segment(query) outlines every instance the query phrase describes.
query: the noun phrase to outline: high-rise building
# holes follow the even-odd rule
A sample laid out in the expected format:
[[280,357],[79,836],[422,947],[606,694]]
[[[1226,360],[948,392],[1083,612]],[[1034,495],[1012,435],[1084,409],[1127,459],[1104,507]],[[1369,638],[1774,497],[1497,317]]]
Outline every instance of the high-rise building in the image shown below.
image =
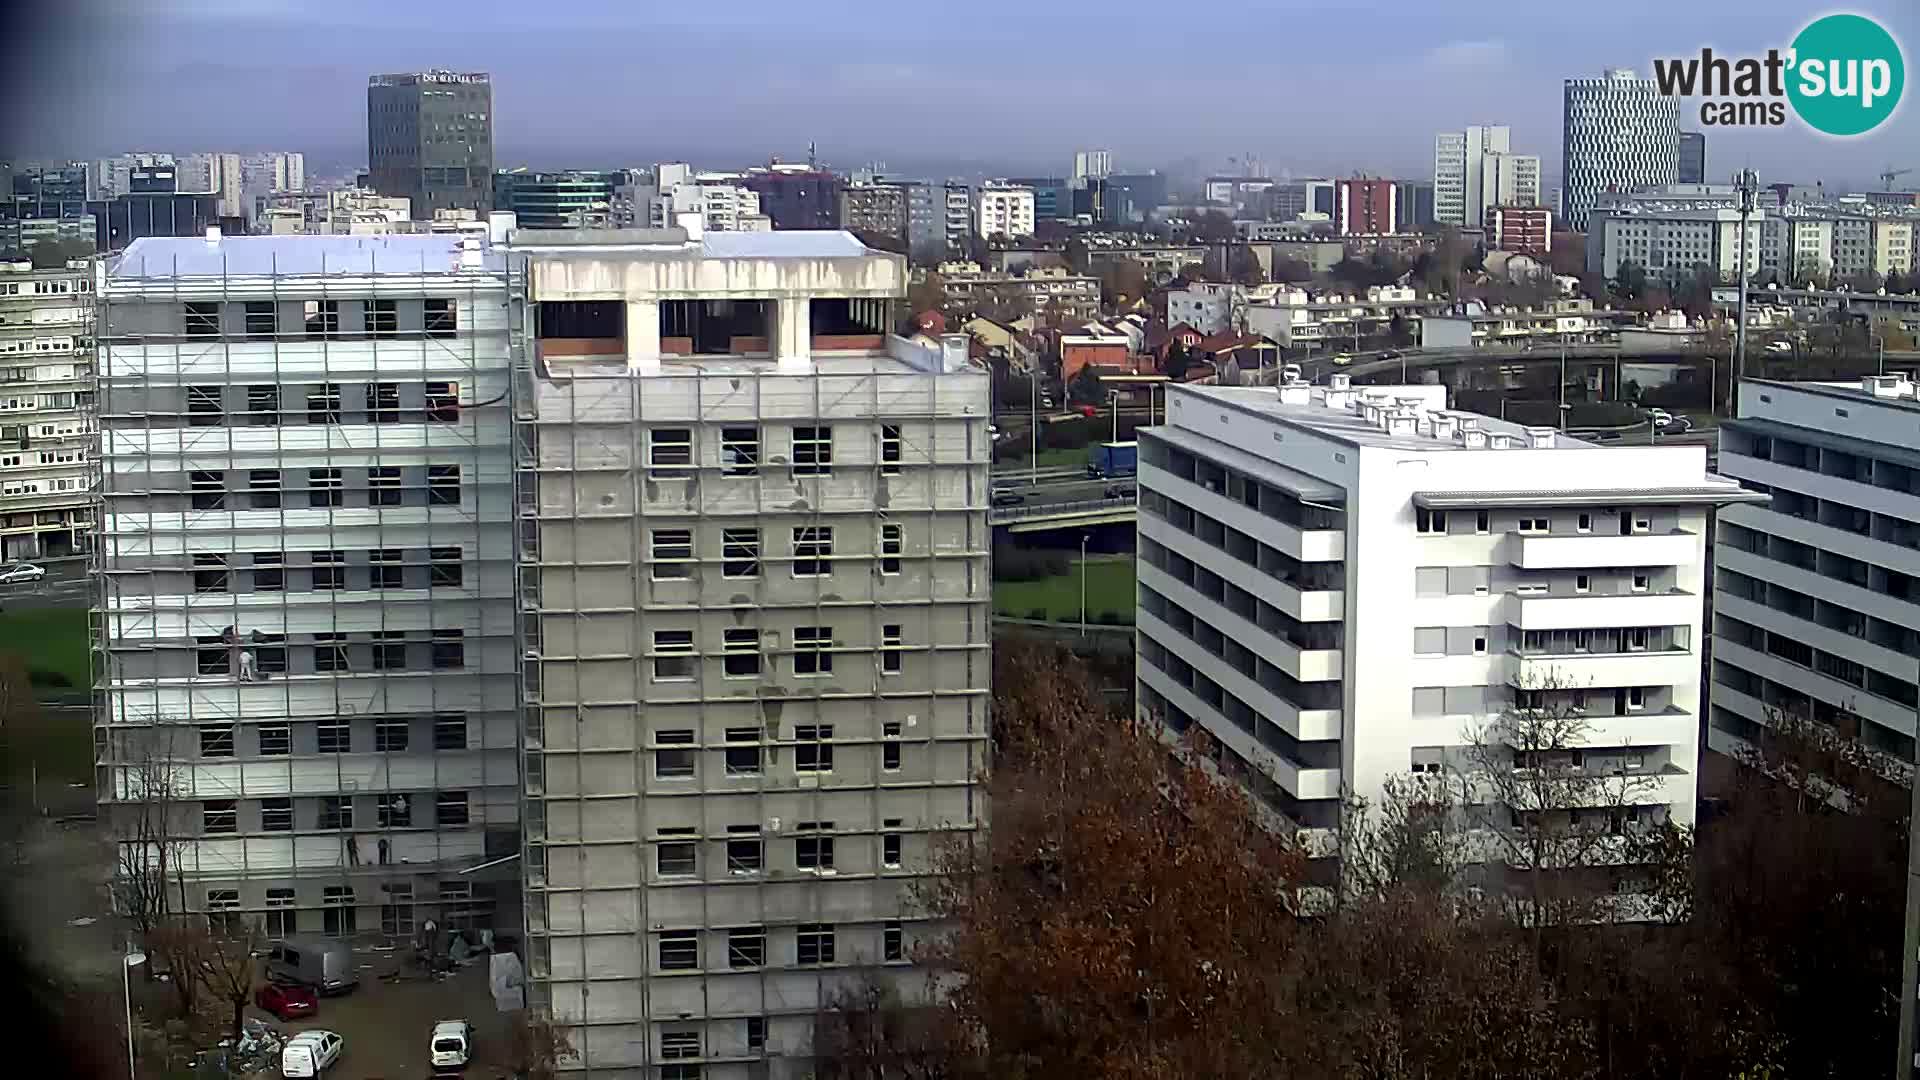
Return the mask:
[[101,542],[94,575],[102,657],[95,718],[102,820],[121,846],[121,872],[164,869],[189,910],[259,919],[270,938],[314,932],[365,942],[407,940],[426,922],[513,931],[522,924],[513,855],[520,851],[520,700],[516,636],[507,265],[477,237],[397,236],[140,238],[101,270],[98,413],[103,438]]
[[1077,151],[1075,155],[1074,176],[1075,181],[1104,178],[1112,172],[1111,152],[1103,149]]
[[842,180],[836,173],[812,165],[776,163],[767,167],[747,170],[739,183],[759,196],[760,212],[767,216],[776,230],[832,230],[841,228],[839,192]]
[[1073,188],[1070,180],[1057,177],[1018,177],[1008,179],[1008,183],[1029,188],[1034,192],[1036,220],[1069,220],[1073,217],[1072,202]]
[[1487,242],[1491,249],[1535,256],[1546,256],[1551,250],[1551,211],[1544,207],[1532,206],[1495,207],[1491,210],[1487,228]]
[[1904,373],[1865,376],[1853,384],[1744,380],[1738,390],[1738,419],[1723,422],[1718,462],[1721,473],[1770,496],[1772,502],[1728,508],[1716,526],[1714,555],[1712,705],[1707,733],[1710,749],[1736,757],[1782,715],[1827,725],[1902,763],[1913,760],[1915,659],[1920,650],[1920,597],[1911,553],[1920,536],[1920,463],[1912,435],[1920,420],[1914,382]]
[[1505,126],[1471,126],[1462,131],[1440,133],[1435,139],[1434,191],[1434,221],[1466,228],[1484,228],[1488,223],[1487,212],[1494,206],[1531,206],[1540,203],[1540,168],[1537,156],[1512,154],[1510,144],[1510,129]]
[[[1758,497],[1709,474],[1703,446],[1595,446],[1557,432],[1445,409],[1446,389],[1438,386],[1358,387],[1335,375],[1323,389],[1301,383],[1274,388],[1170,387],[1166,425],[1140,431],[1138,703],[1179,731],[1198,724],[1214,739],[1227,774],[1243,777],[1259,800],[1303,830],[1337,829],[1349,794],[1376,802],[1391,776],[1470,769],[1478,732],[1516,709],[1577,718],[1565,748],[1598,769],[1647,777],[1622,789],[1632,821],[1693,821],[1701,704],[1706,532],[1714,506]],[[1612,807],[1555,807],[1606,829]]]
[[1435,187],[1431,182],[1411,181],[1396,182],[1395,202],[1396,206],[1395,232],[1409,234],[1422,232],[1435,223]]
[[1396,219],[1396,193],[1394,180],[1356,177],[1337,181],[1338,200],[1337,229],[1341,236],[1379,236],[1394,234]]
[[518,227],[532,229],[571,228],[607,228],[613,226],[614,174],[600,171],[572,170],[561,172],[499,171],[493,178],[493,209],[514,212]]
[[89,202],[87,208],[95,223],[95,249],[101,252],[119,251],[143,237],[202,237],[209,227],[220,227],[237,234],[243,231],[243,221],[221,217],[218,196],[175,192],[172,166],[145,169],[137,168],[130,173],[132,191],[111,199]]
[[371,75],[368,88],[369,185],[381,195],[409,197],[416,219],[431,220],[439,210],[464,209],[486,214],[493,206],[491,187],[494,172],[493,119],[490,77],[485,73],[461,73],[439,70],[415,73]]
[[958,336],[932,349],[887,335],[890,309],[907,291],[904,259],[868,250],[844,232],[713,234],[675,245],[667,236],[516,235],[530,266],[528,384],[519,443],[527,767],[525,874],[529,1001],[572,1029],[580,1067],[594,1076],[674,1076],[695,1060],[703,1078],[805,1077],[816,1014],[841,987],[875,974],[915,1002],[928,984],[907,962],[930,928],[914,896],[937,843],[979,829],[984,811],[975,782],[985,764],[990,656],[988,373],[969,364]]
[[934,203],[934,187],[922,182],[877,178],[851,183],[841,189],[841,225],[850,231],[887,237],[916,264],[937,263],[945,257],[941,215]]
[[1096,217],[1096,224],[1123,227],[1144,223],[1149,215],[1168,202],[1166,175],[1155,172],[1142,174],[1111,174],[1089,184],[1099,191],[1099,213]]
[[1032,189],[1001,181],[984,183],[975,193],[975,234],[985,240],[996,236],[1014,239],[1032,235],[1035,228],[1035,198]]
[[1677,98],[1662,95],[1654,80],[1639,78],[1629,69],[1610,69],[1598,78],[1565,79],[1563,102],[1563,218],[1574,231],[1586,231],[1589,213],[1602,193],[1675,183],[1678,179],[1679,135]]
[[972,189],[966,181],[950,180],[944,185],[943,226],[946,256],[951,259],[964,259],[971,253],[974,222],[974,206]]
[[1699,184],[1706,183],[1706,151],[1705,136],[1703,132],[1684,131],[1679,134],[1677,173],[1677,182]]
[[93,390],[94,273],[91,259],[78,259],[56,268],[34,269],[29,259],[9,257],[0,263],[0,364],[6,387],[0,399],[4,420],[0,422],[0,557],[10,560],[70,555],[86,551],[93,524],[97,441],[89,403]]

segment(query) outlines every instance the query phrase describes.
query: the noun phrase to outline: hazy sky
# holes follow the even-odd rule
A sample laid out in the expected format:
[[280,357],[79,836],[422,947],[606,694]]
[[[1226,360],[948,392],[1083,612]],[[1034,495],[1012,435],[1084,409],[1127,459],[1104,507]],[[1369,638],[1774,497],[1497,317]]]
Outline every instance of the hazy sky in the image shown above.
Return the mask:
[[[676,2],[672,0],[42,0],[30,0],[0,43],[0,157],[86,157],[133,149],[297,149],[341,165],[365,159],[364,88],[368,73],[441,67],[493,74],[498,164],[587,167],[681,158],[716,167],[803,156],[809,139],[838,167],[881,158],[895,168],[1069,169],[1075,146],[1111,147],[1117,166],[1225,169],[1228,157],[1256,153],[1272,170],[1429,176],[1434,131],[1474,123],[1510,123],[1516,151],[1538,153],[1550,182],[1560,174],[1560,79],[1622,65],[1649,72],[1651,57],[1715,51],[1743,54],[1783,45],[1819,8],[1776,0],[1627,0],[1553,5],[1536,0],[1218,0],[1202,5],[1125,0],[1091,3],[973,0],[963,4],[867,0]],[[1920,166],[1920,89],[1910,89],[1899,115],[1870,136],[1828,141],[1796,127],[1708,135],[1713,178],[1749,162],[1768,179],[1869,181],[1885,165]],[[1905,42],[1910,70],[1920,53],[1920,2],[1872,0],[1848,8],[1878,18]]]

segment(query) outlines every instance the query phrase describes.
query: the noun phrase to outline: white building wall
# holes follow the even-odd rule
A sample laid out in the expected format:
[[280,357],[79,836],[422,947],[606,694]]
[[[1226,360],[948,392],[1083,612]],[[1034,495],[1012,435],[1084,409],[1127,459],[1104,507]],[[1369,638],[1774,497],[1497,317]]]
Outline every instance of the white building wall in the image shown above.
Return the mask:
[[1630,70],[1615,69],[1598,78],[1566,79],[1563,98],[1563,217],[1574,230],[1586,231],[1589,213],[1603,191],[1621,191],[1676,182],[1678,174],[1678,99],[1661,95],[1654,80],[1638,78]]
[[1035,196],[1032,189],[989,185],[981,188],[976,194],[976,212],[975,231],[979,237],[988,238],[997,235],[1015,238],[1033,235],[1035,227]]
[[92,524],[97,445],[92,414],[94,285],[91,261],[82,261],[57,270],[35,270],[25,262],[0,264],[0,440],[0,558],[15,560],[84,553]]

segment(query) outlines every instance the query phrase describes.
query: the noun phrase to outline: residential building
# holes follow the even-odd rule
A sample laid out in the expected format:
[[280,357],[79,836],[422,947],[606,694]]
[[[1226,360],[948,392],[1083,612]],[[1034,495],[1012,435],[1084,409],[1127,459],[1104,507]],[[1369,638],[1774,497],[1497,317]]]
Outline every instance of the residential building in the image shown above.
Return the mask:
[[1831,272],[1835,282],[1866,276],[1873,273],[1875,221],[1863,215],[1847,214],[1835,214],[1830,216],[1832,227]]
[[1433,182],[1411,181],[1396,182],[1395,201],[1396,209],[1395,232],[1405,234],[1425,232],[1437,221],[1435,204],[1436,190]]
[[1475,207],[1479,226],[1487,225],[1487,212],[1497,206],[1535,206],[1540,204],[1540,163],[1537,157],[1529,155],[1501,154],[1487,154],[1482,156],[1478,202]]
[[1075,155],[1074,177],[1076,181],[1091,178],[1107,178],[1112,172],[1111,154],[1109,150],[1097,149],[1077,151]]
[[1276,183],[1270,178],[1251,176],[1220,176],[1207,178],[1202,184],[1202,193],[1206,202],[1230,208],[1237,211],[1244,210],[1257,202],[1264,203],[1264,193]]
[[136,191],[132,183],[132,173],[137,170],[176,165],[174,155],[163,153],[137,152],[94,161],[88,170],[88,199],[92,201],[107,200]]
[[1679,135],[1677,171],[1677,182],[1685,184],[1706,184],[1706,151],[1705,136],[1703,132],[1683,131]]
[[974,206],[972,188],[965,181],[948,181],[944,186],[942,221],[946,253],[949,259],[966,259],[973,252],[974,218]]
[[1884,278],[1891,273],[1908,274],[1915,264],[1915,219],[1876,218],[1872,224],[1872,244],[1870,270],[1874,275]]
[[529,1003],[570,1027],[577,1067],[596,1077],[788,1078],[809,1075],[814,1020],[836,994],[877,977],[917,1004],[929,983],[908,959],[931,928],[915,895],[940,844],[979,829],[985,810],[976,783],[987,763],[990,654],[988,378],[957,335],[932,348],[887,334],[888,310],[907,290],[904,258],[868,250],[845,232],[758,234],[516,234],[513,247],[529,261],[530,386],[519,456],[528,769],[525,864]]
[[1580,718],[1565,748],[1598,768],[1647,778],[1623,789],[1625,807],[1555,807],[1605,830],[1627,822],[1693,822],[1700,722],[1706,530],[1714,506],[1758,497],[1708,473],[1704,446],[1596,446],[1561,434],[1446,409],[1446,388],[1434,385],[1356,387],[1337,374],[1324,386],[1169,388],[1165,426],[1140,431],[1138,707],[1179,732],[1198,725],[1215,741],[1224,773],[1243,780],[1262,804],[1320,841],[1340,825],[1346,797],[1378,801],[1388,779],[1410,773],[1471,772],[1483,728],[1517,708]]
[[1004,182],[987,182],[975,192],[975,234],[984,240],[998,236],[1014,239],[1032,235],[1035,228],[1035,199],[1033,190]]
[[1718,461],[1721,473],[1772,499],[1769,504],[1728,508],[1715,532],[1710,748],[1735,756],[1782,713],[1826,724],[1903,763],[1912,761],[1916,688],[1915,657],[1920,655],[1920,598],[1913,553],[1920,526],[1920,463],[1912,433],[1920,419],[1913,381],[1903,372],[1845,383],[1742,381],[1738,391],[1738,419],[1723,422]]
[[842,181],[838,175],[817,166],[776,162],[766,167],[749,169],[738,183],[759,196],[761,210],[770,220],[774,229],[795,230],[839,229],[839,192]]
[[1026,178],[1011,178],[1007,183],[1031,189],[1034,193],[1036,220],[1069,220],[1073,217],[1072,202],[1073,191],[1070,180],[1057,177],[1030,177]]
[[840,218],[844,229],[890,237],[916,264],[931,265],[945,258],[945,241],[941,209],[935,203],[935,187],[924,182],[874,178],[852,183],[842,189]]
[[662,182],[649,210],[649,224],[655,228],[672,228],[687,214],[699,214],[703,229],[709,231],[768,231],[772,227],[770,219],[762,214],[759,194],[743,185],[738,173],[707,173],[679,175],[679,170],[672,170],[673,182]]
[[1654,80],[1638,78],[1630,69],[1610,69],[1598,78],[1565,79],[1563,98],[1563,217],[1575,231],[1586,231],[1589,213],[1604,191],[1630,192],[1638,188],[1675,183],[1678,178],[1679,131],[1678,122],[1679,98],[1663,96]]
[[1829,218],[1788,210],[1769,215],[1763,223],[1762,242],[1762,269],[1778,272],[1787,284],[1803,283],[1828,276],[1832,268],[1833,240],[1833,221]]
[[94,580],[100,657],[94,721],[102,823],[121,846],[121,871],[164,868],[189,911],[259,920],[270,938],[311,932],[405,948],[423,924],[519,931],[518,865],[521,755],[509,386],[509,273],[503,256],[475,236],[217,236],[204,238],[140,238],[98,268],[102,524]]
[[1548,208],[1535,206],[1497,206],[1492,209],[1489,224],[1490,249],[1537,256],[1546,255],[1551,251],[1552,215]]
[[1396,194],[1394,181],[1381,179],[1353,178],[1338,181],[1338,198],[1337,231],[1341,236],[1369,236],[1390,235],[1395,232],[1396,212]]
[[[1593,228],[1599,231],[1589,233],[1589,252],[1599,252],[1598,271],[1611,280],[1617,276],[1621,263],[1632,261],[1653,277],[1672,279],[1693,274],[1704,264],[1722,280],[1732,281],[1739,272],[1741,253],[1741,213],[1731,209],[1662,209],[1644,206],[1618,208],[1595,216]],[[1756,275],[1761,267],[1761,252],[1765,239],[1766,212],[1756,212],[1747,222],[1746,271]]]
[[1094,323],[1090,323],[1057,338],[1063,384],[1069,387],[1082,372],[1090,369],[1112,373],[1135,373],[1134,352],[1129,335]]
[[36,270],[25,256],[0,260],[0,379],[6,386],[0,394],[0,557],[11,560],[73,555],[87,550],[94,520],[97,441],[92,417],[94,282],[91,259],[72,260],[62,267]]
[[1371,286],[1359,293],[1312,293],[1299,286],[1266,287],[1248,299],[1236,316],[1243,323],[1229,328],[1257,335],[1288,348],[1360,349],[1365,339],[1389,332],[1396,318],[1406,321],[1452,307],[1445,298],[1423,297],[1410,286]]
[[497,172],[493,179],[493,209],[514,213],[517,227],[524,229],[609,228],[614,227],[614,193],[616,174],[604,171],[574,170],[559,172],[531,172],[508,170]]
[[374,235],[414,231],[410,200],[404,197],[383,196],[366,189],[342,189],[326,192],[325,222],[313,232],[334,235]]
[[1490,156],[1497,165],[1501,156],[1510,153],[1510,128],[1504,125],[1490,126],[1473,125],[1461,131],[1442,132],[1436,136],[1433,178],[1434,194],[1434,221],[1465,228],[1481,226],[1485,208],[1500,199],[1495,197],[1489,202],[1483,170]]
[[1076,232],[1069,241],[1068,253],[1071,263],[1085,273],[1098,277],[1115,264],[1125,262],[1138,266],[1154,284],[1162,284],[1176,276],[1187,266],[1204,263],[1207,253],[1206,245],[1182,243],[1136,232]]
[[435,71],[374,75],[369,78],[368,96],[369,183],[379,194],[408,197],[417,218],[428,221],[440,209],[466,209],[485,214],[493,208],[494,151],[490,77],[484,72]]
[[936,269],[944,295],[942,310],[951,315],[987,310],[1013,319],[1025,314],[1045,315],[1057,324],[1081,321],[1099,316],[1101,301],[1101,282],[1097,276],[1077,275],[1065,267],[1033,267],[1019,274],[988,271],[973,262],[957,261],[940,264]]
[[1234,317],[1237,310],[1242,310],[1248,302],[1248,290],[1238,284],[1207,282],[1190,282],[1184,288],[1169,290],[1166,294],[1166,323],[1170,326],[1186,325],[1204,335],[1220,334],[1238,328]]

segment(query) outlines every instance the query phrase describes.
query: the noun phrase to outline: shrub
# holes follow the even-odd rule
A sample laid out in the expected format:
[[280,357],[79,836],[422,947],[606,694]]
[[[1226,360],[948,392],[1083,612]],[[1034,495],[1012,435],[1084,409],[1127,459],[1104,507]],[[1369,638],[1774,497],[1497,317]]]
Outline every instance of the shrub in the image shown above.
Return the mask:
[[1049,621],[1050,616],[1048,610],[1044,608],[1034,608],[1027,612],[1026,618],[1035,621]]
[[1025,548],[1003,543],[994,549],[993,576],[995,580],[1013,582],[1033,581],[1067,574],[1070,570],[1069,558],[1065,552]]
[[64,673],[42,668],[30,668],[28,672],[28,682],[30,687],[39,688],[69,688],[73,686],[72,680]]

